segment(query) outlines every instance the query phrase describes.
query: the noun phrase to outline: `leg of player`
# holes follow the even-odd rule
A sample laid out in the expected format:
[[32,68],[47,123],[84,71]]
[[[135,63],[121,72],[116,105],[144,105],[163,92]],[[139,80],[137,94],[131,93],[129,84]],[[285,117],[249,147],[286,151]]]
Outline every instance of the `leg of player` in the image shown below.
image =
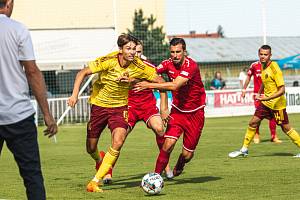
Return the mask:
[[[164,134],[164,128],[162,120],[160,116],[156,115],[150,118],[148,122],[148,126],[153,130],[156,135],[156,140],[159,150],[162,148],[164,141],[165,140],[163,136]],[[169,163],[167,163],[167,165],[164,170],[167,179],[172,179],[174,177],[173,172],[170,167]]]
[[[291,124],[282,124],[281,127],[283,131],[293,142],[295,144],[300,148],[300,137],[297,131],[293,129],[290,125]],[[298,154],[293,157],[295,157],[300,158],[300,153],[298,153]]]
[[101,162],[103,158],[104,157],[100,158],[104,155],[100,155],[100,151],[99,153],[97,146],[99,138],[87,138],[86,141],[86,150],[88,154],[89,152],[89,154],[95,161],[95,169],[98,170],[101,164]]
[[[255,135],[253,139],[253,143],[255,144],[259,144],[260,142],[260,135],[259,130],[260,126],[259,125],[256,129]],[[261,103],[257,100],[255,100],[254,103],[255,108],[257,108],[260,104]]]
[[163,145],[158,156],[156,163],[155,172],[161,174],[162,174],[163,170],[165,169],[169,162],[170,155],[177,141],[176,139],[172,138],[165,138],[164,144]]
[[193,158],[194,154],[194,153],[183,148],[182,151],[182,153],[180,154],[176,164],[173,171],[174,176],[179,176],[183,171],[185,164],[187,163]]
[[270,121],[269,119],[269,128],[271,135],[271,142],[272,142],[279,144],[283,142],[277,137],[276,130],[276,125],[277,127],[276,121],[273,117]]
[[112,130],[112,144],[108,151],[107,152],[104,157],[101,165],[95,176],[92,181],[89,182],[87,186],[87,191],[90,192],[104,192],[99,187],[99,185],[104,177],[112,167],[118,158],[119,156],[120,151],[124,143],[127,136],[127,131],[125,128],[117,127]]
[[253,140],[254,144],[259,144],[260,142],[260,141],[259,127],[260,127],[259,125],[256,129],[255,135]]
[[244,157],[248,156],[248,148],[251,142],[252,141],[256,131],[256,128],[259,126],[262,119],[261,119],[254,115],[250,121],[244,139],[242,148],[240,150],[229,153],[229,157],[234,158],[239,156],[243,156]]

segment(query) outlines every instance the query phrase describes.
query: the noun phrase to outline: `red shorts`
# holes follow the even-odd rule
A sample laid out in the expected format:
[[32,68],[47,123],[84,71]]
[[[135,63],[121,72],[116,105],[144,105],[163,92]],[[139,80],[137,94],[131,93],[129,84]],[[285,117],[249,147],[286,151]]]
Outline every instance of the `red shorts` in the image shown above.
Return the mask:
[[289,122],[288,116],[286,110],[287,109],[277,110],[273,110],[261,103],[256,108],[254,115],[259,118],[262,119],[264,119],[265,118],[269,120],[274,118],[276,122],[277,125],[286,124],[290,123]]
[[87,138],[99,138],[101,134],[101,133],[107,125],[111,132],[116,128],[123,128],[127,130],[128,128],[128,111],[127,106],[117,107],[113,108],[99,107],[101,106],[92,105],[91,110],[91,116],[89,121],[87,125]]
[[133,129],[133,128],[137,122],[138,121],[143,120],[147,125],[148,127],[148,124],[147,124],[149,120],[152,116],[159,116],[159,109],[154,105],[153,104],[147,105],[147,103],[146,103],[141,107],[139,107],[132,105],[128,107],[128,123],[131,129]]
[[254,99],[254,102],[255,108],[260,107],[258,106],[262,103],[258,100]]
[[194,112],[186,113],[181,112],[177,110],[174,108],[172,108],[170,116],[171,118],[169,122],[168,123],[167,129],[165,134],[164,137],[169,138],[173,138],[177,140],[181,135],[183,132],[183,148],[191,152],[195,151],[197,145],[199,141],[204,125],[205,118],[204,115],[204,109],[200,109]]

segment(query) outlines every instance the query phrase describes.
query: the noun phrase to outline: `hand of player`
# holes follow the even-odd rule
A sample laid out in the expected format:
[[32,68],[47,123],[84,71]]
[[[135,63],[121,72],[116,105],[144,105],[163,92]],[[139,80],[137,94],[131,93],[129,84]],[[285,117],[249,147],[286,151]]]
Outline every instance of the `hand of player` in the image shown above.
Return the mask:
[[256,100],[263,101],[270,100],[262,94],[257,94],[255,98]]
[[149,82],[145,81],[141,81],[141,82],[136,83],[134,86],[133,90],[136,91],[140,91],[148,88],[148,86]]
[[160,113],[164,126],[166,127],[168,122],[170,119],[169,111],[168,110],[162,111],[161,109]]
[[67,101],[68,106],[73,107],[75,106],[78,100],[78,98],[74,96],[73,96],[69,97],[69,99]]
[[45,123],[47,127],[43,132],[44,132],[44,135],[49,137],[49,138],[53,136],[57,133],[58,129],[57,125],[54,119],[51,115],[45,115],[44,118]]
[[241,97],[244,98],[245,98],[246,91],[244,90],[242,90]]

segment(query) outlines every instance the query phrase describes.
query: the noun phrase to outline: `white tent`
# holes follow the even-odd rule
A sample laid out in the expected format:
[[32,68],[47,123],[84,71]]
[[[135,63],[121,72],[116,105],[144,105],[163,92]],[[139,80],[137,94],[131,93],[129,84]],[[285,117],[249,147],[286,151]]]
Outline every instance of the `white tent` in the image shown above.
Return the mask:
[[94,29],[62,29],[40,30],[30,30],[31,34],[35,52],[36,60],[38,64],[40,69],[44,71],[47,70],[76,69],[81,69],[88,61],[93,60],[98,57],[105,55],[110,52],[117,49],[115,32],[113,28],[96,28]]

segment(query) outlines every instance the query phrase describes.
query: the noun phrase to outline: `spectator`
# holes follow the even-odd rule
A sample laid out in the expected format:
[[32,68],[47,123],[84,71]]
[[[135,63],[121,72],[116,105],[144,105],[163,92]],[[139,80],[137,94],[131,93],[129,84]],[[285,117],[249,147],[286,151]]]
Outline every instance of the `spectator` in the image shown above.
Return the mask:
[[[26,189],[27,200],[45,200],[46,196],[43,177],[41,167],[39,147],[37,139],[37,129],[34,120],[34,116],[35,110],[30,102],[29,87],[30,86],[44,117],[46,128],[44,135],[51,137],[57,133],[57,126],[55,121],[50,112],[46,96],[46,88],[43,76],[36,63],[30,34],[27,28],[22,24],[14,20],[10,19],[14,5],[14,0],[0,0],[0,86],[0,156],[4,142],[13,155],[18,166],[20,175],[23,179],[23,183]],[[9,186],[11,191],[23,191],[18,180],[14,175],[13,181],[17,183]],[[2,167],[1,172],[5,173],[5,169]],[[1,176],[2,182],[7,180]],[[20,197],[22,200],[26,197]]]
[[247,77],[247,72],[248,68],[246,67],[244,67],[240,73],[239,76],[240,89],[241,87],[243,90],[243,87]]
[[210,89],[215,90],[220,90],[225,89],[225,87],[226,85],[224,80],[223,79],[220,71],[216,71],[215,74],[214,78],[211,82],[211,84]]

